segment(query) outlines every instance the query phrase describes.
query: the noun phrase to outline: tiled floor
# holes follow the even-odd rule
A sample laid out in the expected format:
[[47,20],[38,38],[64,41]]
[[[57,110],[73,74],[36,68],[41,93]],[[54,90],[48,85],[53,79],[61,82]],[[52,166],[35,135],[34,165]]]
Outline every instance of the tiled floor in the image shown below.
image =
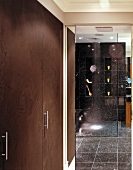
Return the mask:
[[93,137],[77,136],[76,139],[76,170],[131,170],[131,128],[121,127],[119,127],[118,130],[118,137]]

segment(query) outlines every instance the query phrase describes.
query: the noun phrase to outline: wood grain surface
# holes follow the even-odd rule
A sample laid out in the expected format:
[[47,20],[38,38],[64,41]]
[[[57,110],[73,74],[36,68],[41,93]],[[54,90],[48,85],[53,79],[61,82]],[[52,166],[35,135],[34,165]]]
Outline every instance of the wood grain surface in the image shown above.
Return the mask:
[[[1,116],[0,123],[0,133],[4,133],[7,131],[9,134],[9,158],[6,162],[3,157],[0,161],[0,170],[10,170],[63,170],[63,148],[62,146],[63,130],[62,103],[62,45],[63,25],[50,13],[35,0],[15,0],[11,1],[7,0],[0,0],[0,112]],[[44,126],[43,114],[45,110],[49,110],[49,130],[44,138]],[[44,168],[43,165],[47,165]]]
[[68,73],[67,71],[68,77],[67,77],[68,82],[67,87],[68,93],[68,97],[67,104],[68,102],[67,108],[68,112],[67,120],[68,118],[68,123],[67,127],[68,133],[67,137],[68,139],[68,159],[69,165],[73,159],[75,155],[75,34],[73,33],[68,29],[67,30],[67,55],[68,53],[67,67]]
[[48,122],[49,126],[47,130],[45,127],[45,136],[44,141],[47,145],[47,150],[46,155],[47,161],[44,167],[45,167],[49,170],[62,170],[63,168],[63,163],[62,165],[63,159],[63,119],[62,98],[62,77],[63,69],[62,67],[63,63],[62,59],[63,50],[62,52],[63,46],[62,47],[63,41],[63,25],[55,18],[53,16],[46,12],[45,17],[46,15],[45,21],[44,21],[47,26],[45,28],[45,33],[44,37],[48,37],[47,38],[46,42],[45,40],[43,41],[44,45],[44,49],[43,54],[46,57],[43,57],[43,110],[44,112],[48,111],[49,120]]

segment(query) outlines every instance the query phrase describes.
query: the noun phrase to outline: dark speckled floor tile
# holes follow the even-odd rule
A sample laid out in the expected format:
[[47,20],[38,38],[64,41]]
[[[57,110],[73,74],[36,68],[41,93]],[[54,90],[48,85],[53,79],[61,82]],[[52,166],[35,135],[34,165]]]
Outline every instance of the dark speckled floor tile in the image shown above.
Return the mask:
[[131,137],[124,138],[120,137],[118,139],[118,145],[129,144],[131,144]]
[[89,145],[81,145],[78,150],[78,152],[91,152],[95,153],[97,150],[98,145],[95,145],[91,144]]
[[88,146],[92,147],[96,147],[97,149],[98,145],[97,142],[91,143],[84,143],[83,141],[82,146],[83,147],[90,147]]
[[76,144],[76,152],[78,150],[79,146],[80,145]]
[[117,163],[94,163],[93,166],[92,170],[117,170]]
[[118,138],[116,137],[102,137],[101,140],[101,142],[108,142],[106,141],[112,142],[116,142],[117,144]]
[[91,137],[90,138],[86,137],[88,138],[84,138],[82,142],[82,144],[88,145],[86,144],[90,145],[91,144],[95,144],[95,145],[99,143],[100,139],[101,138],[97,138],[93,137],[95,138]]
[[85,162],[92,163],[94,161],[95,153],[78,153],[77,151],[76,156],[76,162]]
[[118,152],[131,152],[131,145],[127,144],[128,145],[123,145],[125,146],[121,145],[121,147],[119,144],[118,148]]
[[80,137],[76,138],[76,151],[77,151],[79,147],[80,147],[83,140],[83,138],[78,138]]
[[97,153],[96,157],[95,162],[117,162],[117,153]]
[[[121,134],[121,137],[130,137],[131,135],[131,133],[127,133],[125,134]],[[120,136],[120,135],[119,134],[119,136]]]
[[78,168],[80,167],[76,168],[76,170],[92,170],[92,168]]
[[124,133],[122,134],[131,133],[131,128],[130,127],[124,128],[126,127],[120,127],[119,129],[119,133],[120,132]]
[[84,138],[78,138],[80,139],[76,139],[76,144],[78,145],[82,143],[83,139]]
[[117,149],[117,146],[116,145],[112,146],[105,145],[101,145],[100,147],[99,145],[98,152],[99,153],[116,153]]
[[[107,137],[103,135],[102,138],[100,133],[105,133],[102,130],[98,132],[96,131],[92,131],[92,133],[99,133],[99,137],[92,137],[94,136],[89,137],[85,137],[78,139],[76,139],[76,146],[78,146],[78,150],[76,152],[76,170],[131,170],[131,128],[127,128],[122,126],[118,129],[119,134],[117,137],[113,136],[111,136]],[[113,134],[116,132],[110,132]]]
[[83,138],[84,137],[76,137],[76,143],[78,143],[82,142]]
[[131,162],[131,153],[118,153],[118,162]]
[[131,170],[131,163],[118,163],[118,170]]
[[120,131],[118,135],[120,136],[118,137],[130,137],[131,136],[131,132],[126,131],[128,132],[126,132]]
[[101,138],[100,145],[101,146],[109,146],[107,147],[112,146],[117,146],[118,140],[117,138]]
[[94,163],[76,163],[75,167],[76,165],[76,170],[79,169],[91,169],[93,164]]
[[76,170],[92,170],[92,168],[76,168]]

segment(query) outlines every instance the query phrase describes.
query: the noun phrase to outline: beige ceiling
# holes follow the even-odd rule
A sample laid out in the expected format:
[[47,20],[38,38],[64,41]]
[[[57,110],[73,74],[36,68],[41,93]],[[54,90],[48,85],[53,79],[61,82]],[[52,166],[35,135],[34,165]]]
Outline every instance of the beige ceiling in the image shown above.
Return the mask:
[[[63,12],[133,12],[133,0],[53,0],[59,7]],[[110,8],[105,9],[101,8],[100,3],[101,2],[105,3],[103,2],[108,1],[109,1],[110,6],[108,7]]]
[[[52,0],[62,11],[69,14],[70,11],[70,20],[71,18],[72,13],[78,14],[78,12],[84,12],[82,13],[88,12],[92,13],[90,14],[97,12],[109,12],[111,16],[111,11],[112,13],[112,14],[118,12],[122,13],[133,12],[133,0]],[[106,25],[100,24],[100,27],[112,27],[112,31],[108,32],[104,30],[102,32],[98,32],[96,29],[96,26],[93,25],[83,26],[79,24],[76,24],[75,41],[77,43],[81,43],[100,42],[125,42],[126,44],[126,50],[127,56],[131,56],[131,26],[129,25]],[[109,2],[109,8],[103,9],[100,4],[100,2]],[[110,38],[113,37],[113,39]],[[100,14],[99,17],[101,16]]]

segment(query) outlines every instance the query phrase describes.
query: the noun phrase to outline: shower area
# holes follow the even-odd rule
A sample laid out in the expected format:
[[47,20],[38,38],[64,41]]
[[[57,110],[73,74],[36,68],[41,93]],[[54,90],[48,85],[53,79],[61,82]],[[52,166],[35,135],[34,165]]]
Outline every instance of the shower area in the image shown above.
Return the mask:
[[[99,33],[101,34],[96,34],[94,39],[94,35],[88,36],[91,37],[91,41],[85,42],[85,35],[78,34],[77,38],[75,55],[76,59],[76,67],[75,72],[76,82],[75,86],[76,116],[76,136],[89,136],[95,137],[99,136],[108,137],[118,137],[118,126],[126,126],[126,102],[131,100],[131,96],[127,96],[127,90],[130,86],[130,82],[127,81],[130,76],[130,67],[128,63],[131,57],[127,57],[127,45],[125,41],[121,42],[120,38],[118,33],[109,34],[111,33],[106,33],[106,35]],[[106,38],[103,40],[102,36],[106,36]],[[108,41],[107,36],[110,37]]]

